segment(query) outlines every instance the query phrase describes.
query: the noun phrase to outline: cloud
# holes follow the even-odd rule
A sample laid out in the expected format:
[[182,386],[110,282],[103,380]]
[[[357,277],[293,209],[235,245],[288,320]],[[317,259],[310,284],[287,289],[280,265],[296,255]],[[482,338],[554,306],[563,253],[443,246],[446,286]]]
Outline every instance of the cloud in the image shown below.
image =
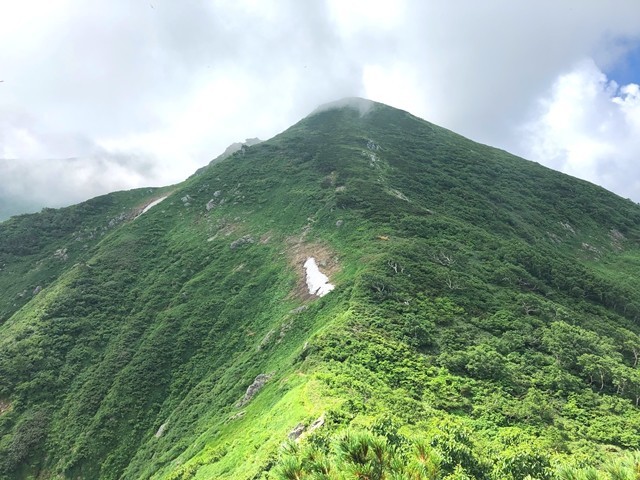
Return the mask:
[[597,183],[623,196],[637,199],[640,186],[640,87],[636,84],[619,85],[610,79],[589,59],[579,63],[570,71],[560,76],[545,97],[540,100],[536,118],[523,128],[523,147],[529,157],[563,172]]
[[[209,0],[131,2],[127,0],[103,2],[24,0],[7,4],[0,19],[0,45],[11,45],[0,52],[0,157],[24,173],[30,168],[57,173],[65,162],[50,159],[75,158],[79,169],[86,162],[85,176],[62,176],[67,192],[84,191],[89,196],[106,188],[99,168],[122,181],[108,183],[115,188],[180,181],[236,141],[249,137],[269,138],[314,110],[318,105],[351,96],[366,97],[399,107],[477,140],[528,156],[533,150],[521,141],[523,125],[535,124],[534,115],[545,115],[539,100],[550,97],[561,76],[580,60],[589,57],[603,71],[614,69],[640,39],[640,2],[629,0],[580,3],[541,0],[523,5],[507,0],[488,0],[484,2],[417,0],[382,1]],[[590,163],[582,162],[584,174],[618,188],[615,170],[629,164],[609,156],[616,152],[607,149]],[[544,139],[540,128],[530,139],[559,144],[557,138]],[[0,188],[10,180],[0,170]],[[615,95],[629,103],[623,92]],[[554,164],[567,168],[557,157]],[[68,203],[79,197],[69,195]],[[71,183],[82,180],[82,187]]]
[[11,160],[0,160],[0,220],[15,214],[40,210],[43,206],[58,207],[80,202],[92,197],[117,190],[126,189],[148,185],[153,177],[153,167],[145,159],[135,158],[129,154],[124,157],[107,153],[79,159],[75,158],[59,159],[23,159],[19,162]]
[[[134,3],[118,0],[97,5],[72,0],[60,5],[61,10],[50,9],[47,2],[27,0],[7,10],[0,23],[0,42],[17,48],[0,49],[0,63],[3,67],[0,89],[0,160],[0,191],[6,204],[9,190],[14,204],[25,204],[22,197],[34,198],[25,185],[37,183],[43,191],[51,190],[40,206],[67,204],[100,193],[107,188],[118,189],[180,181],[221,153],[229,143],[255,135],[267,139],[324,102],[359,93],[359,72],[339,56],[341,45],[334,36],[325,5],[319,2],[300,7],[298,2],[176,2],[164,0]],[[60,189],[40,181],[34,169],[66,186]],[[26,181],[10,184],[19,171]],[[142,171],[140,163],[154,166]],[[71,166],[83,174],[67,171]]]
[[83,135],[60,132],[53,132],[29,116],[3,115],[0,119],[0,221],[14,214],[37,211],[44,207],[59,207],[82,201],[95,196],[117,190],[171,183],[158,167],[158,162],[146,153],[139,155],[130,150],[124,153],[116,150],[107,150]]
[[[584,57],[593,57],[599,64],[609,65],[618,61],[629,47],[620,39],[640,35],[640,25],[634,20],[640,13],[640,3],[627,0],[603,4],[599,2],[582,2],[579,9],[571,2],[535,1],[524,5],[507,0],[492,0],[485,2],[470,2],[455,0],[446,2],[410,2],[401,28],[394,32],[396,49],[390,57],[385,55],[370,64],[392,79],[385,90],[390,98],[400,94],[392,91],[393,84],[403,91],[401,107],[437,123],[484,142],[502,146],[514,146],[514,126],[526,120],[532,103],[570,66]],[[381,89],[371,88],[376,94]]]

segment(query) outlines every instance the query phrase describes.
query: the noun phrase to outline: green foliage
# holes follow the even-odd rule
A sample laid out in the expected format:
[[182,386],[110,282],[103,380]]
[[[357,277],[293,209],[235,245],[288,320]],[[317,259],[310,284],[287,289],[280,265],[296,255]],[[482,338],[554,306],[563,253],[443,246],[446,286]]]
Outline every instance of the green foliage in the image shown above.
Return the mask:
[[370,480],[399,479],[434,480],[442,476],[441,462],[439,454],[424,443],[417,443],[408,450],[404,451],[390,444],[386,438],[364,431],[347,431],[337,438],[325,451],[312,444],[306,444],[301,447],[295,444],[286,444],[277,465],[274,469],[273,478],[285,480],[310,478],[337,479],[357,478]]

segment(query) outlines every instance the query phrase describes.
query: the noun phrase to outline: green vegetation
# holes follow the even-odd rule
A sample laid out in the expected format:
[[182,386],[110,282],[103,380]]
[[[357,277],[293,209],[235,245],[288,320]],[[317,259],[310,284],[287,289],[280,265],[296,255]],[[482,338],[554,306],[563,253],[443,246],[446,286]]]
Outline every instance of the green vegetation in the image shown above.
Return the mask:
[[[377,104],[364,116],[347,107],[313,114],[269,141],[243,149],[176,186],[111,194],[73,207],[16,217],[0,225],[0,478],[327,479],[466,479],[637,479],[640,435],[640,207],[600,188],[471,141],[398,110]],[[337,289],[320,299],[307,294],[302,263],[312,255]],[[250,396],[245,393],[256,379],[267,380]],[[145,205],[166,195],[166,199],[138,217]]]

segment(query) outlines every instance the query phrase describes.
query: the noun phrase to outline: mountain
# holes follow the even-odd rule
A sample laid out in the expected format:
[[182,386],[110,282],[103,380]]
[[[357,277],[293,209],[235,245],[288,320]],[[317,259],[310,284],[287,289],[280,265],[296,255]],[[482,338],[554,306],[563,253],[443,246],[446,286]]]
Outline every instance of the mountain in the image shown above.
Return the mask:
[[359,98],[324,106],[271,140],[242,148],[178,185],[110,194],[67,208],[14,217],[0,225],[0,478],[172,479],[347,478],[629,478],[639,463],[640,433],[640,207],[603,189],[473,141],[394,108]]

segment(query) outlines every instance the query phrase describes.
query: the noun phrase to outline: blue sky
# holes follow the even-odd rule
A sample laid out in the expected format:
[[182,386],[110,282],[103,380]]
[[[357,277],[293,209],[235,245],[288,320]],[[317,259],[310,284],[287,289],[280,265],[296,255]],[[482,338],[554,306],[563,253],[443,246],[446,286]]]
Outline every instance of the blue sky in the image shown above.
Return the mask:
[[632,83],[640,84],[640,39],[637,40],[628,42],[630,43],[629,51],[625,54],[609,69],[604,70],[610,78],[621,85]]

